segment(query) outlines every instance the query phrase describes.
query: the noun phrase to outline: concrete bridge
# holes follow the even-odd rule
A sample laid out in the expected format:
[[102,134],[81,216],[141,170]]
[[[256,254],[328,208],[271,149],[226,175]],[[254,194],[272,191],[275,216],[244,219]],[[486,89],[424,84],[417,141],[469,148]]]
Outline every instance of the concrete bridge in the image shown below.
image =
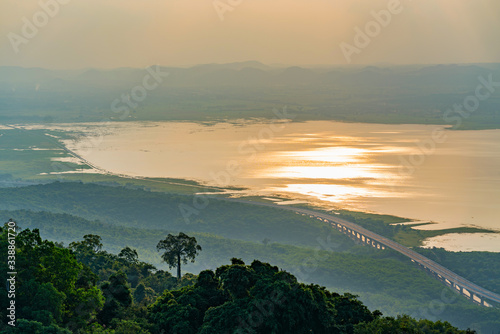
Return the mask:
[[494,307],[490,302],[494,302],[500,304],[500,295],[483,288],[458,275],[441,265],[414,251],[396,242],[372,232],[356,224],[340,218],[334,215],[306,209],[267,203],[239,200],[231,200],[249,204],[267,206],[292,211],[314,217],[328,223],[334,228],[347,235],[359,242],[379,249],[390,248],[410,258],[412,262],[416,263],[430,272],[438,279],[448,286],[472,301],[477,304],[488,307]]

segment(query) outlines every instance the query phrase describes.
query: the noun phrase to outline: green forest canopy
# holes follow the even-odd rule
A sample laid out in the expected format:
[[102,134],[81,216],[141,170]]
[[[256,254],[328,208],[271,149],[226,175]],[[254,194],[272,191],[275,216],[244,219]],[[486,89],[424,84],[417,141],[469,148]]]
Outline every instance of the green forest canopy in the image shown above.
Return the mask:
[[[38,229],[18,231],[16,239],[16,264],[18,272],[16,279],[17,327],[12,327],[2,323],[4,333],[143,333],[312,333],[384,333],[387,328],[398,331],[409,330],[415,333],[474,333],[456,329],[448,323],[413,319],[407,316],[395,318],[385,317],[378,311],[370,311],[354,295],[333,293],[317,285],[299,283],[294,276],[268,264],[256,260],[249,265],[238,259],[233,259],[232,264],[223,266],[214,271],[206,270],[197,275],[187,274],[179,280],[147,263],[136,261],[135,257],[120,256],[103,251],[100,237],[96,235],[86,235],[83,240],[73,242],[69,248],[41,238]],[[0,230],[0,240],[3,256],[7,256],[8,230],[6,226]],[[6,294],[2,294],[0,300],[4,320],[9,301]],[[2,262],[2,274],[7,272],[6,262]]]

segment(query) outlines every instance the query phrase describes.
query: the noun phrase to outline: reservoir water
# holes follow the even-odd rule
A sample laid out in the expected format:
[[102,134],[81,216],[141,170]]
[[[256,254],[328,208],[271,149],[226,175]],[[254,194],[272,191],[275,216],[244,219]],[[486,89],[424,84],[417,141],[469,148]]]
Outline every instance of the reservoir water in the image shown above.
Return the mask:
[[[280,195],[295,200],[306,200],[330,208],[342,208],[396,215],[410,219],[437,222],[424,228],[447,228],[465,226],[477,226],[500,231],[500,130],[454,131],[433,125],[395,125],[348,123],[324,121],[294,122],[257,120],[208,124],[181,122],[168,122],[88,124],[84,126],[60,125],[56,127],[84,130],[86,134],[77,140],[64,142],[67,146],[99,167],[113,172],[136,176],[182,178],[197,180],[209,185],[246,187],[244,194],[256,194],[264,196]],[[450,235],[428,240],[428,245],[445,247],[455,250],[479,250],[500,251],[500,235]]]

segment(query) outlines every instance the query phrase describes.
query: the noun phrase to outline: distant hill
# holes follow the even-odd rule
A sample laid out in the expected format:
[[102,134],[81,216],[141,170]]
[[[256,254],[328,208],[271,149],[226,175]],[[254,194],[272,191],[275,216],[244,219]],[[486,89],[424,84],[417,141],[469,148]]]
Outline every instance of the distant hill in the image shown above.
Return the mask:
[[[201,64],[189,68],[167,67],[161,66],[161,71],[168,72],[175,77],[178,82],[169,82],[169,86],[190,84],[194,86],[235,84],[246,85],[246,80],[258,74],[262,78],[269,78],[271,83],[278,83],[292,85],[302,83],[318,83],[326,80],[332,82],[365,84],[374,80],[381,80],[377,84],[398,83],[403,82],[417,84],[435,84],[437,80],[445,82],[451,86],[457,86],[457,81],[468,82],[475,82],[478,75],[486,76],[491,73],[498,73],[500,69],[500,64],[472,65],[434,65],[415,67],[404,66],[384,67],[369,66],[358,68],[337,67],[313,69],[296,66],[284,68],[272,67],[256,61],[247,61],[223,64]],[[77,85],[82,83],[90,85],[100,85],[104,82],[118,86],[137,84],[147,73],[143,68],[89,69],[77,71],[51,70],[39,68],[28,68],[9,66],[0,66],[0,82],[4,85],[24,84],[28,85],[49,83],[56,79],[63,80],[70,85]]]
[[[309,68],[294,66],[284,68],[269,66],[256,61],[247,61],[224,64],[203,64],[187,68],[151,66],[149,70],[142,68],[92,69],[65,71],[36,68],[0,67],[0,122],[42,122],[48,118],[56,122],[82,122],[119,119],[110,104],[117,99],[122,102],[131,99],[132,111],[126,120],[213,120],[264,117],[273,117],[272,108],[286,106],[300,110],[297,120],[331,120],[357,122],[386,123],[450,124],[462,129],[473,129],[500,128],[500,96],[497,92],[482,100],[478,109],[468,117],[461,116],[461,122],[456,124],[444,116],[446,111],[463,102],[469,95],[474,96],[477,86],[486,81],[500,82],[500,64],[470,64],[456,65],[335,67]],[[163,73],[158,83],[151,72]]]

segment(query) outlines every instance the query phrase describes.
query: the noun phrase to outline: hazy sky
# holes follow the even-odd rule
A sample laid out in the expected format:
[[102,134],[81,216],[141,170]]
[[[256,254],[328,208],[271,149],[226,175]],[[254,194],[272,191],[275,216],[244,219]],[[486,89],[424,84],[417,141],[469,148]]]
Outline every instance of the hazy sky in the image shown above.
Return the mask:
[[[184,66],[203,63],[257,60],[269,64],[288,64],[307,65],[348,63],[339,45],[351,45],[349,57],[352,64],[388,63],[443,63],[500,62],[500,0],[401,0],[398,8],[397,0],[145,0],[0,0],[0,65],[15,65],[29,67],[66,68],[105,67],[142,67],[155,64]],[[376,21],[370,12],[384,10],[392,6],[397,9],[390,16],[390,23],[383,26]],[[369,44],[355,43],[356,27],[364,31],[367,25],[372,29]],[[60,4],[49,17],[39,3],[54,4],[60,2],[68,4]],[[38,31],[27,29],[31,23],[39,24]]]

